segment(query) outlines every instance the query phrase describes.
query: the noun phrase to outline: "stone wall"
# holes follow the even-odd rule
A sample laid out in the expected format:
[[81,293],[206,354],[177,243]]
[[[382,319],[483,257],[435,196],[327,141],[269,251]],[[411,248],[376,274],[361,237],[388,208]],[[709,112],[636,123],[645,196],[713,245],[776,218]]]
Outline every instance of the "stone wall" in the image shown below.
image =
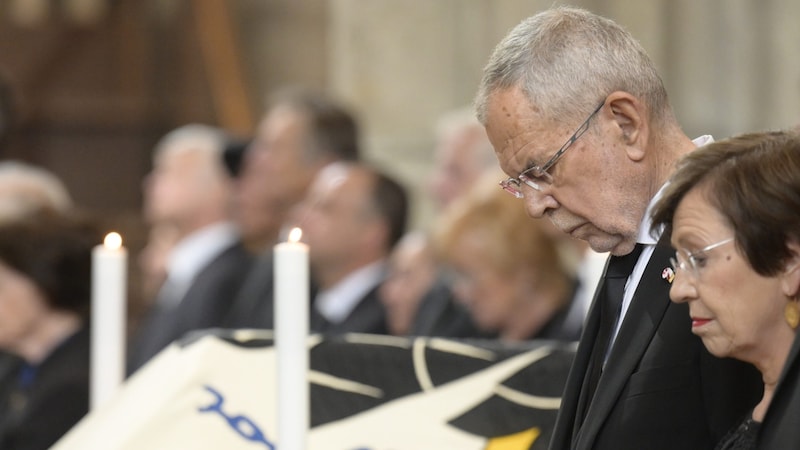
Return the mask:
[[[433,124],[442,112],[470,104],[484,65],[493,47],[520,20],[555,3],[549,0],[236,0],[245,50],[255,92],[260,96],[285,83],[299,83],[329,90],[355,109],[365,125],[365,143],[371,158],[402,178],[416,192],[414,225],[426,226],[431,215],[431,206],[426,197],[424,184],[432,162]],[[788,127],[800,121],[800,3],[795,0],[578,0],[571,3],[610,17],[628,28],[643,44],[660,69],[679,119],[690,136],[709,133],[719,138],[750,130]]]

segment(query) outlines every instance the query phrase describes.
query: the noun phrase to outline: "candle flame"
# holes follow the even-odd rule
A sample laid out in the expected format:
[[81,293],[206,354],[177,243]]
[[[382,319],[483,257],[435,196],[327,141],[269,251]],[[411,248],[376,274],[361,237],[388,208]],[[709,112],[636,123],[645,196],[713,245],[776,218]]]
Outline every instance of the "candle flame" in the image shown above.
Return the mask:
[[288,238],[289,242],[295,243],[300,241],[300,240],[302,236],[302,229],[298,227],[294,227],[290,232]]
[[122,245],[122,239],[120,234],[116,232],[111,232],[106,235],[104,239],[104,246],[108,249],[114,250],[119,249]]

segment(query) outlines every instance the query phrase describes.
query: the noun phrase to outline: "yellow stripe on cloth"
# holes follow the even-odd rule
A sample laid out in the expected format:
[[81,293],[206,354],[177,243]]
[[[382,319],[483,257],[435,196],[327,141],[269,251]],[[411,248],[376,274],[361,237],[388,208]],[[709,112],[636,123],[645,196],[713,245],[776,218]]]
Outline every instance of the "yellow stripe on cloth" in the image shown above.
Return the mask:
[[541,433],[540,428],[532,428],[527,430],[513,434],[490,439],[487,443],[487,445],[484,450],[528,450]]

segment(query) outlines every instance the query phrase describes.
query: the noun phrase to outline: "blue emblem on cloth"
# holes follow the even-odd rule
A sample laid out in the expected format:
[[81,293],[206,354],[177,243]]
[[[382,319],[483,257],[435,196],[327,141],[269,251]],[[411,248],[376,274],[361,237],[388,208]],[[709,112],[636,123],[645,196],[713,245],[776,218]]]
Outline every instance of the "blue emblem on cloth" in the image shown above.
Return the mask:
[[218,413],[227,423],[232,428],[243,438],[255,442],[261,443],[271,450],[276,450],[275,445],[268,441],[264,433],[252,419],[243,415],[238,415],[232,416],[225,413],[222,409],[225,398],[219,391],[207,385],[203,387],[215,397],[215,402],[207,406],[198,408],[198,411],[202,413]]

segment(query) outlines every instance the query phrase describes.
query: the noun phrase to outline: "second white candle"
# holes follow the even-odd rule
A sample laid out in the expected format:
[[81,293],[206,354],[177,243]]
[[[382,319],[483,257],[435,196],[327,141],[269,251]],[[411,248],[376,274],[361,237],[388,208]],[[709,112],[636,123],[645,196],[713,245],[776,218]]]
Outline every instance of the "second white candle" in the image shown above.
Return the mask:
[[309,364],[307,341],[309,322],[309,270],[308,247],[299,241],[301,233],[300,228],[294,228],[290,234],[288,242],[278,244],[274,248],[275,316],[275,345],[277,353],[277,403],[278,447],[282,450],[305,450],[308,426],[310,421],[308,376]]

